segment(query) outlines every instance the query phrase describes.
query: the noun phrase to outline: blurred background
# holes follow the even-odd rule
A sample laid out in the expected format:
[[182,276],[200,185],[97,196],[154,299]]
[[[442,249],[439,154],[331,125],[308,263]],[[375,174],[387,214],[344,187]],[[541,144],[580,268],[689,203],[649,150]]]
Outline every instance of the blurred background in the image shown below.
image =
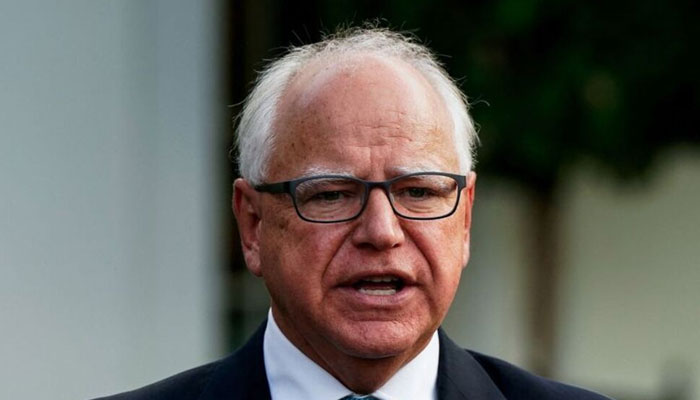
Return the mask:
[[539,373],[597,390],[621,400],[700,400],[700,162],[698,50],[700,6],[692,1],[581,2],[545,0],[442,1],[132,0],[0,1],[0,398],[45,399],[89,398],[134,388],[224,355],[239,345],[264,317],[269,303],[262,284],[244,270],[230,205],[231,183],[237,174],[227,159],[232,133],[232,120],[264,61],[282,54],[286,45],[310,43],[337,26],[378,19],[380,25],[410,32],[433,48],[470,98],[481,138],[476,169],[479,175],[473,225],[472,258],[444,327],[460,345],[500,357]]

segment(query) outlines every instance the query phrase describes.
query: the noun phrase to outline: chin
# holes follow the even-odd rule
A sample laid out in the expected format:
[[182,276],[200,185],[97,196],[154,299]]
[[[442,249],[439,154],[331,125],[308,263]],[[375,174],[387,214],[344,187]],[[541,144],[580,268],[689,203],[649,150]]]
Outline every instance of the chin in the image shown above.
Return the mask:
[[344,353],[354,357],[369,359],[378,359],[392,357],[412,352],[426,345],[420,341],[426,336],[430,337],[425,330],[416,329],[416,325],[403,323],[396,321],[376,321],[360,322],[352,321],[347,328],[339,332],[334,332],[336,346]]

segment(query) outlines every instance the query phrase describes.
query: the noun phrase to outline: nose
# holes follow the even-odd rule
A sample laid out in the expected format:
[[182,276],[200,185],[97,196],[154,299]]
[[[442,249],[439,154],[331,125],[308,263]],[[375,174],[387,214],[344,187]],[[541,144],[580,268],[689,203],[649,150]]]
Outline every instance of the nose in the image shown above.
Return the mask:
[[365,208],[362,214],[358,219],[358,224],[353,234],[353,243],[359,247],[371,247],[378,250],[382,250],[392,248],[401,244],[405,238],[399,219],[395,214],[386,193],[380,188],[374,188],[369,194]]

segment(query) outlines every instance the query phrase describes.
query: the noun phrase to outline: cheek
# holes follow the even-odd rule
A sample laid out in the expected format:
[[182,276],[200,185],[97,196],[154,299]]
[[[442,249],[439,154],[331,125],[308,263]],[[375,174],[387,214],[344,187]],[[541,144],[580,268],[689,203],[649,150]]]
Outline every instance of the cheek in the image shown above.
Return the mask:
[[328,226],[310,223],[300,220],[295,214],[289,218],[280,216],[263,224],[261,235],[262,240],[261,247],[261,268],[265,281],[273,280],[282,286],[292,286],[309,291],[315,291],[322,287],[323,280],[327,267],[335,255],[343,239],[343,234],[332,229]]
[[417,247],[429,265],[430,280],[432,284],[432,295],[441,303],[450,301],[459,284],[462,269],[464,243],[463,239],[465,232],[453,221],[445,220],[444,223],[419,226],[411,234]]
[[419,227],[412,236],[415,237],[416,244],[434,268],[441,270],[445,269],[450,270],[455,264],[460,265],[463,253],[465,232],[463,228],[455,223],[456,220],[445,220],[446,223],[436,224],[432,224],[429,226]]

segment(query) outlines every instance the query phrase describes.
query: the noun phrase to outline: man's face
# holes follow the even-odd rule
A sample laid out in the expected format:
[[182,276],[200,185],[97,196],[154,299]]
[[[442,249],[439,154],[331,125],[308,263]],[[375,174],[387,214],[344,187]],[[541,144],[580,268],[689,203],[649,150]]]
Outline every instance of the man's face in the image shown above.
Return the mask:
[[[410,359],[422,349],[443,319],[453,299],[463,267],[468,259],[469,229],[475,175],[470,174],[467,189],[463,190],[457,212],[444,219],[422,221],[402,219],[394,214],[385,193],[380,189],[371,191],[365,210],[359,218],[348,222],[324,224],[303,221],[296,213],[290,195],[255,193],[245,181],[237,180],[235,205],[249,269],[263,278],[271,296],[273,313],[282,330],[293,343],[321,365],[338,357],[373,358],[400,356]],[[441,100],[420,74],[403,62],[382,60],[371,56],[356,56],[339,66],[319,63],[311,65],[295,78],[284,94],[275,126],[276,137],[265,182],[277,182],[320,173],[337,173],[375,181],[385,180],[408,172],[423,171],[461,172],[454,144],[450,119]],[[401,288],[392,295],[361,289],[385,278],[399,279]]]

